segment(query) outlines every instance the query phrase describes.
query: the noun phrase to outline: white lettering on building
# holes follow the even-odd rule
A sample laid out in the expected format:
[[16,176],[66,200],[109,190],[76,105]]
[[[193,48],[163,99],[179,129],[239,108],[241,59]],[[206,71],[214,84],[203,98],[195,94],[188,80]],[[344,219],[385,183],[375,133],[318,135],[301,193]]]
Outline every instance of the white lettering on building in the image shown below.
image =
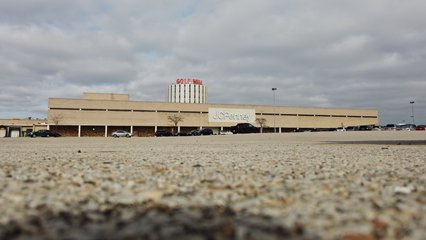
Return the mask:
[[216,108],[209,108],[209,122],[225,122],[246,123],[253,123],[255,120],[255,110],[253,109],[238,109]]

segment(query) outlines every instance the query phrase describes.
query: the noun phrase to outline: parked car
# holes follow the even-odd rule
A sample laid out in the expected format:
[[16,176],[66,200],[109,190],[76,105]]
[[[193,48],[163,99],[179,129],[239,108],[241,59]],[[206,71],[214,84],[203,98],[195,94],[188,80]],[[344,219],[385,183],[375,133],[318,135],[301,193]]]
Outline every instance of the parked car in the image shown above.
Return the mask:
[[219,135],[232,135],[233,133],[231,131],[221,130],[219,131]]
[[361,131],[372,131],[373,130],[373,126],[371,125],[363,125],[359,126],[358,130]]
[[174,135],[170,132],[165,130],[159,130],[155,132],[155,136],[158,137],[168,136],[172,136]]
[[204,129],[194,130],[193,130],[189,133],[194,136],[205,135],[213,135],[213,133],[212,129],[206,128],[202,128]]
[[132,137],[132,134],[129,132],[122,130],[116,130],[118,131],[114,131],[112,134],[112,137],[118,138],[119,137],[125,137],[129,138]]
[[196,130],[192,130],[188,133],[192,136],[196,136],[201,134],[198,133],[201,131],[198,129],[194,129]]
[[182,131],[178,132],[174,135],[179,136],[191,136],[190,132]]
[[396,129],[400,131],[415,131],[416,129],[416,125],[412,124],[407,124],[403,123],[401,124],[397,124]]
[[230,130],[233,134],[244,133],[260,133],[259,128],[256,127],[249,123],[238,123],[237,125],[230,128]]
[[384,126],[384,130],[389,131],[396,131],[397,129],[397,125],[395,124],[388,124]]
[[348,126],[347,128],[346,126],[346,131],[358,131],[360,127],[358,126]]
[[383,130],[381,126],[374,125],[372,131],[382,131]]
[[417,131],[425,131],[426,129],[426,125],[418,125],[416,128]]
[[341,132],[346,131],[346,128],[342,127],[338,127],[337,129],[336,127],[336,131]]
[[213,133],[212,129],[208,128],[204,128],[202,129],[201,129],[199,133],[201,134],[199,135],[213,135]]
[[58,133],[50,130],[37,130],[39,131],[31,132],[27,135],[30,137],[58,137],[62,136]]

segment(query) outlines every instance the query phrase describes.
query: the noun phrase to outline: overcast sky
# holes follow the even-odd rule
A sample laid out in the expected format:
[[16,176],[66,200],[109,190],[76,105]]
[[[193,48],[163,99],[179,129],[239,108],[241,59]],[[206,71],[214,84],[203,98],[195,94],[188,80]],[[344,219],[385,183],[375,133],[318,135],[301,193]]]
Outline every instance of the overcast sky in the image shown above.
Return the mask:
[[167,87],[178,78],[185,77],[202,79],[209,92],[208,103],[229,103],[273,105],[272,86],[277,88],[276,105],[316,107],[373,108],[379,110],[381,124],[403,122],[412,122],[410,101],[415,101],[414,112],[416,124],[426,123],[426,0],[420,0],[267,0],[263,1],[253,0],[86,0],[59,1],[55,0],[1,0],[0,5],[0,118],[25,117],[45,117],[47,112],[47,98],[52,97],[81,98],[83,92],[100,92],[129,93],[132,100],[165,101]]

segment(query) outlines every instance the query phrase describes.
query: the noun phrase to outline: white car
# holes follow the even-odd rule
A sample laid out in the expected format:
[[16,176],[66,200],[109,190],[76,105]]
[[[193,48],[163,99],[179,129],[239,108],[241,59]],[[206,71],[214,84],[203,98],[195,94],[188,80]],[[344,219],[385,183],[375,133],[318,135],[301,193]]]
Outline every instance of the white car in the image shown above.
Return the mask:
[[115,131],[112,133],[112,137],[118,138],[119,137],[128,137],[128,138],[132,137],[132,134],[126,131],[122,130],[117,130],[119,131]]
[[219,135],[231,135],[234,134],[230,131],[228,131],[220,130]]
[[403,131],[415,131],[416,129],[416,125],[412,124],[400,123],[402,124],[397,124],[396,129],[396,130]]

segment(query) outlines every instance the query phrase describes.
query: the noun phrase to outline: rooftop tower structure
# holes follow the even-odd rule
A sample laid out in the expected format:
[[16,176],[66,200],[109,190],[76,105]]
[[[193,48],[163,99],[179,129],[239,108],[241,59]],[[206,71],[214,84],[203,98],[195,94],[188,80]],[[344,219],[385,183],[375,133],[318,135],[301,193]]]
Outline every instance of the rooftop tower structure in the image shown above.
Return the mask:
[[203,85],[202,80],[198,79],[180,78],[176,80],[176,82],[168,87],[168,102],[177,103],[185,103],[206,104],[207,102],[207,87]]

